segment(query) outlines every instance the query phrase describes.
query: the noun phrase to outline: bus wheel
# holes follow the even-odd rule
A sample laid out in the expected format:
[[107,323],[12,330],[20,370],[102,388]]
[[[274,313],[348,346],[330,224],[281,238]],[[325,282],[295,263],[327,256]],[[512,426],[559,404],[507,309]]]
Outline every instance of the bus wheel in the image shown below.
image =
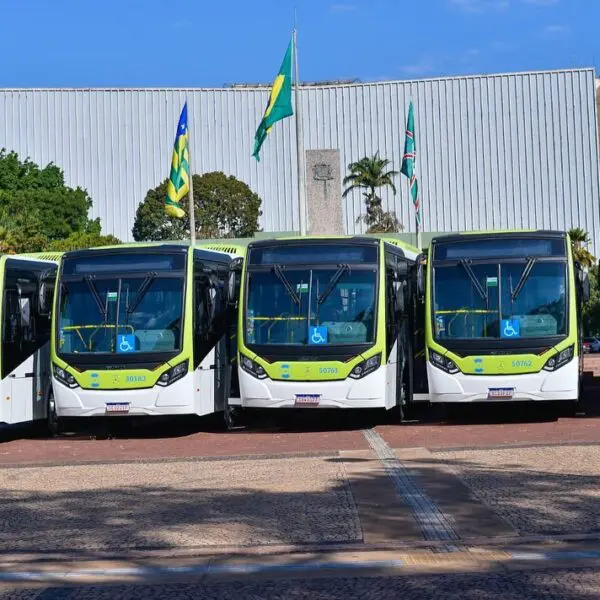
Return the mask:
[[241,410],[234,406],[227,406],[224,412],[224,417],[226,429],[230,431],[243,428],[241,421]]
[[61,421],[57,414],[55,401],[53,391],[51,390],[48,395],[47,416],[47,426],[49,431],[51,435],[56,436],[60,434],[61,430]]
[[405,374],[399,388],[399,396],[400,396],[396,414],[399,423],[404,423],[407,421],[414,419],[415,409],[413,402],[412,391],[412,382],[410,379],[408,364],[405,368]]

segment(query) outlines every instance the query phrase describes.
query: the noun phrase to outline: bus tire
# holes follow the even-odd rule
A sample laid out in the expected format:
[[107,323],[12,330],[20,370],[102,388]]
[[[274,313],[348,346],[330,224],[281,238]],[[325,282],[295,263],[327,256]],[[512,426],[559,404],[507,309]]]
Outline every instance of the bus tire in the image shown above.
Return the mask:
[[227,431],[231,431],[237,429],[243,428],[242,422],[242,411],[238,407],[232,406],[227,406],[224,412],[224,419],[225,427]]
[[47,428],[51,435],[56,436],[60,435],[62,428],[61,419],[57,416],[56,405],[52,389],[48,393],[47,410]]
[[412,365],[410,360],[406,362],[403,373],[402,379],[399,383],[399,399],[397,415],[399,423],[401,424],[414,418],[414,413],[412,371]]

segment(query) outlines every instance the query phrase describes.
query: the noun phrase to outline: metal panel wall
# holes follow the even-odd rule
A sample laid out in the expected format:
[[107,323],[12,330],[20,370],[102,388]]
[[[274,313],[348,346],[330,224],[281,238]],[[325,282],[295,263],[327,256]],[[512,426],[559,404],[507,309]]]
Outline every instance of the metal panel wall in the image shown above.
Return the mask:
[[[566,228],[580,225],[591,232],[596,248],[600,248],[598,159],[594,70],[576,70],[301,88],[305,149],[340,148],[342,166],[378,151],[400,169],[408,101],[414,101],[416,118],[417,166],[424,211],[424,230],[431,231],[519,228]],[[94,201],[93,215],[102,218],[103,230],[129,240],[137,206],[148,190],[167,177],[178,114],[186,97],[189,103],[192,162],[195,173],[220,169],[243,180],[263,198],[262,228],[268,231],[298,230],[295,135],[294,118],[277,123],[265,144],[259,164],[251,156],[254,134],[268,95],[267,89],[235,88],[231,89],[43,90],[0,90],[0,145],[44,165],[51,161],[64,169],[68,185],[86,187]],[[388,190],[383,192],[385,207],[395,210],[408,231],[414,230],[413,213],[405,180],[399,177],[396,197]],[[363,206],[358,191],[343,201],[347,232],[362,231],[356,220]]]

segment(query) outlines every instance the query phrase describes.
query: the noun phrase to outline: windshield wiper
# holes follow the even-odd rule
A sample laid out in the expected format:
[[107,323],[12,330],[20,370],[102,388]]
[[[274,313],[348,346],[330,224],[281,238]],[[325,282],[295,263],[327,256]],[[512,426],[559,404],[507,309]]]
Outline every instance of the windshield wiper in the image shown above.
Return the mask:
[[524,286],[529,277],[534,266],[537,261],[537,257],[529,257],[526,265],[516,286],[512,293],[512,301],[514,302]]
[[346,264],[344,264],[339,266],[338,270],[335,273],[331,279],[326,289],[318,296],[317,301],[317,305],[322,304],[331,293],[339,281],[346,272],[350,272],[350,267]]
[[137,308],[150,287],[152,283],[157,276],[157,273],[148,273],[142,282],[139,288],[135,298],[131,305],[126,306],[126,317],[129,317]]
[[284,286],[286,290],[296,305],[300,306],[300,299],[298,295],[294,289],[285,275],[280,265],[276,264],[272,267],[275,274]]
[[461,259],[460,262],[461,265],[465,270],[477,292],[479,293],[483,300],[487,302],[488,298],[487,292],[484,289],[477,278],[469,262],[465,259]]
[[101,298],[92,280],[92,276],[86,275],[84,278],[87,284],[100,312],[104,318],[106,323],[107,317],[107,308],[105,303],[103,303]]

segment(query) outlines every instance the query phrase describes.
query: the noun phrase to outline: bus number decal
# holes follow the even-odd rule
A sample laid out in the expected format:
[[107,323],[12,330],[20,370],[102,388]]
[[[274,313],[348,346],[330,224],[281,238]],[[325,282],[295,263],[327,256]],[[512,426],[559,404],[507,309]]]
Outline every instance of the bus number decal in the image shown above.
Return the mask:
[[337,374],[338,372],[338,368],[336,367],[320,367],[319,372],[319,374]]
[[134,375],[130,375],[126,377],[126,381],[129,383],[136,383],[143,382],[147,379],[146,378],[145,376]]
[[532,361],[530,360],[516,360],[512,362],[512,366],[516,368],[531,368],[532,366]]

